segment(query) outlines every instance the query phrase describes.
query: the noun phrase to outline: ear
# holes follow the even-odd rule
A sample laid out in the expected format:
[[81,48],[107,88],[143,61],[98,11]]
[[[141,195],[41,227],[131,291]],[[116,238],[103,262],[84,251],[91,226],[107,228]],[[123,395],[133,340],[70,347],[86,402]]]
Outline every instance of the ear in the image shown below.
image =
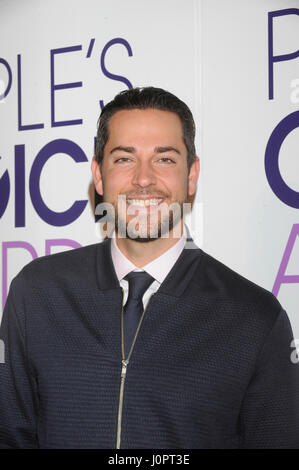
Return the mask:
[[103,186],[101,170],[100,169],[99,164],[94,156],[91,163],[91,172],[92,170],[93,179],[95,187],[96,190],[99,195],[103,195]]
[[191,166],[190,169],[188,177],[189,183],[189,189],[188,194],[189,196],[193,196],[195,193],[200,170],[200,161],[198,156],[196,156],[194,161]]

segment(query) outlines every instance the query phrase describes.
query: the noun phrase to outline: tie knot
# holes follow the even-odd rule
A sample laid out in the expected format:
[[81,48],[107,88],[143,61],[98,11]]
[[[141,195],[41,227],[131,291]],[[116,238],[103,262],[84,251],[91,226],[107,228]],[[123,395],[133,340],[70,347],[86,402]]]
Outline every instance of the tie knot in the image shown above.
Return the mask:
[[141,299],[144,293],[150,285],[154,280],[154,278],[144,271],[136,272],[133,271],[123,278],[129,282],[129,298],[137,300]]

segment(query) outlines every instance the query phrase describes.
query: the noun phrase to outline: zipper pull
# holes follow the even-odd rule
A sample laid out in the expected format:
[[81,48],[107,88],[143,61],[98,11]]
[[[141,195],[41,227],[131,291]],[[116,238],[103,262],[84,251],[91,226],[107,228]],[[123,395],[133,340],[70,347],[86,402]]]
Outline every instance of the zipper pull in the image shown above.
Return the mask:
[[128,362],[130,361],[126,360],[122,360],[122,365],[121,378],[124,378],[126,374]]

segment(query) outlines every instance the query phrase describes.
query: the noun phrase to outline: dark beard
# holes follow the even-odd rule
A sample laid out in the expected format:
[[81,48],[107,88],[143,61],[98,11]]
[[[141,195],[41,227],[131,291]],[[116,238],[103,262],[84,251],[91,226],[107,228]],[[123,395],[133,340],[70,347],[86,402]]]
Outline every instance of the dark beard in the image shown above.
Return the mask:
[[[165,234],[169,232],[182,220],[183,216],[183,204],[188,203],[189,199],[188,195],[189,185],[189,181],[187,181],[187,188],[185,198],[183,202],[176,201],[180,206],[180,217],[174,217],[173,211],[170,211],[169,216],[169,220],[167,224],[161,223],[154,235],[156,236],[139,237],[139,234],[136,238],[129,236],[131,235],[128,233],[127,224],[126,227],[121,227],[121,232],[126,234],[126,238],[133,240],[140,243],[145,243],[161,238]],[[114,206],[115,210],[114,215],[114,221],[110,220],[113,224],[113,228],[109,236],[111,235],[114,230],[119,233],[118,212],[115,205]],[[107,202],[105,196],[105,186],[103,180],[103,188],[104,192],[103,197],[103,202]]]
[[[141,237],[138,235],[135,237],[130,236],[128,229],[126,224],[125,230],[126,238],[141,243],[145,243],[153,241],[162,237],[162,235],[169,233],[180,221],[182,217],[183,213],[183,203],[180,203],[181,210],[179,217],[174,217],[173,211],[170,211],[169,218],[169,222],[165,223],[161,223],[158,228],[155,232],[153,237],[150,233],[150,235],[146,237]],[[118,218],[118,214],[116,214],[115,221],[115,232],[119,232]],[[121,229],[124,231],[124,228]]]

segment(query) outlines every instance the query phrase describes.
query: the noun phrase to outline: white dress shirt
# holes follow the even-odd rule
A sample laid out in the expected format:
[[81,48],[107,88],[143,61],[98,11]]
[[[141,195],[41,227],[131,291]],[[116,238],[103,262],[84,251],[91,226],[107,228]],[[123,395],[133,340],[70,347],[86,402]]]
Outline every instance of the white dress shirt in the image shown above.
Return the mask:
[[136,267],[120,250],[117,245],[115,237],[115,232],[114,230],[111,236],[111,254],[114,266],[120,285],[124,291],[123,306],[126,302],[128,297],[129,282],[123,278],[132,271],[145,271],[155,279],[145,292],[142,299],[144,308],[145,309],[150,298],[158,289],[170,271],[180,255],[185,245],[187,237],[187,232],[184,224],[182,237],[178,240],[176,244],[174,245],[161,255],[146,265],[142,268]]

